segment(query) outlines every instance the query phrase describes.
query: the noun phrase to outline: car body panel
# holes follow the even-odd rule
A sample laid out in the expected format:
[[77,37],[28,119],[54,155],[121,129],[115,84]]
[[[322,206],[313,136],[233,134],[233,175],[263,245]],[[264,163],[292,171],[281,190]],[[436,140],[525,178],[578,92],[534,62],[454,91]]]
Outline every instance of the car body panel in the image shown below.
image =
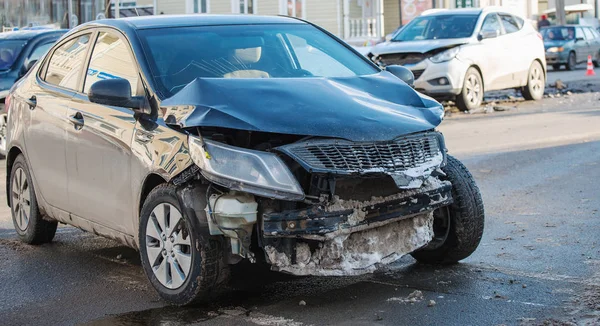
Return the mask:
[[[391,140],[401,135],[434,129],[440,123],[443,115],[443,108],[439,103],[421,96],[412,88],[388,72],[366,76],[342,78],[220,79],[197,79],[169,99],[164,100],[160,105],[164,110],[165,120],[169,121],[171,115],[181,127],[205,126],[222,127],[254,131],[341,138],[356,141],[374,141]],[[252,95],[260,92],[259,98]]]

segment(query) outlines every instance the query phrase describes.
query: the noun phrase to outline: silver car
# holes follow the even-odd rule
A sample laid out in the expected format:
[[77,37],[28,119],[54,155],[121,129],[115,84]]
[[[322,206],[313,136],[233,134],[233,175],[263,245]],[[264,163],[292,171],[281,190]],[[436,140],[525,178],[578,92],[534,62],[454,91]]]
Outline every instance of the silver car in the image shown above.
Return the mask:
[[514,88],[521,89],[523,96],[529,100],[537,100],[543,97],[546,75],[546,69],[544,45],[540,34],[522,18],[495,8],[443,10],[415,18],[388,42],[382,43],[372,48],[369,57],[382,66],[393,65],[403,65],[412,70],[415,77],[415,88],[419,91],[441,100],[455,100],[459,108],[464,111],[476,108],[482,103],[485,91]]

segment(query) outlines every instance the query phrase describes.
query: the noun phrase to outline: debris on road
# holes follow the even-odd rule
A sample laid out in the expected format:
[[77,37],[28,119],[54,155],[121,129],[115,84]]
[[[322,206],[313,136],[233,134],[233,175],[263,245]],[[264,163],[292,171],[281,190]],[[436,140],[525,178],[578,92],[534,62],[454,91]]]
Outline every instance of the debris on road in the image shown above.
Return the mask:
[[387,299],[388,302],[395,301],[397,301],[403,303],[409,303],[413,304],[417,302],[421,302],[424,298],[422,291],[418,290],[416,290],[411,293],[405,298],[398,297],[394,297]]
[[302,301],[299,301],[299,306],[306,306],[306,302],[304,300],[300,300]]
[[496,238],[493,240],[502,241],[513,240],[513,238],[509,236],[505,236],[507,237],[502,237]]
[[433,300],[429,300],[429,302],[427,306],[430,307],[432,307],[436,305],[436,301]]

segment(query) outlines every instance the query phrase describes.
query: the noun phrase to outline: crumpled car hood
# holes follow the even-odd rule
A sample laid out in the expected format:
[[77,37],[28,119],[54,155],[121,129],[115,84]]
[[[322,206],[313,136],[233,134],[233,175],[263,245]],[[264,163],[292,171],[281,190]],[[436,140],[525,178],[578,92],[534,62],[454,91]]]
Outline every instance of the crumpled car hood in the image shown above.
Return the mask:
[[386,71],[367,76],[337,78],[211,79],[197,78],[172,97],[161,102],[161,110],[165,121],[170,124],[177,124],[183,128],[200,126],[209,127],[220,127],[245,130],[289,134],[339,138],[355,141],[380,141],[391,140],[403,135],[433,129],[441,123],[443,116],[443,107],[438,102],[417,92],[401,80]]
[[394,53],[426,53],[432,50],[440,48],[447,48],[468,43],[470,38],[460,38],[458,39],[448,39],[426,40],[414,41],[392,42],[386,42],[378,44],[371,49],[371,53],[375,55]]

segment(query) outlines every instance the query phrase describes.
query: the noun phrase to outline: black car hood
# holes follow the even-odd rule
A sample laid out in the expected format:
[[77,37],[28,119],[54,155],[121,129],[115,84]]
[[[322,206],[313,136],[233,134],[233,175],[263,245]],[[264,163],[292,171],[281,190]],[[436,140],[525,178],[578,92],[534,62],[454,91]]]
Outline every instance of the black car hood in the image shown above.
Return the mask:
[[217,127],[266,132],[340,138],[356,141],[378,141],[391,140],[403,135],[432,129],[439,125],[443,117],[443,108],[438,102],[417,92],[401,80],[386,71],[374,75],[354,77],[336,78],[212,79],[197,78],[172,97],[161,102],[161,109],[167,123],[176,124],[184,128],[198,126]]

